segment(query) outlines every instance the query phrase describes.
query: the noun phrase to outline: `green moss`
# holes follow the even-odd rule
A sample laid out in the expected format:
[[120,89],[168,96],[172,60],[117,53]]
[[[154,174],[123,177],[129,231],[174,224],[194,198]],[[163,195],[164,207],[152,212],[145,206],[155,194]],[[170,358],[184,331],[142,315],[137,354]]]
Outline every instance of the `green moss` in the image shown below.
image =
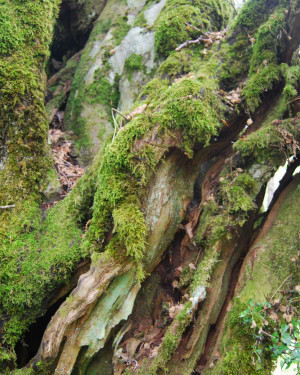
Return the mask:
[[300,77],[300,67],[298,66],[289,66],[286,64],[281,64],[281,71],[285,80],[285,86],[283,90],[283,94],[286,104],[292,100],[297,96]]
[[[120,255],[129,255],[140,265],[146,237],[146,230],[137,203],[132,204],[132,197],[139,199],[143,196],[144,188],[147,184],[159,161],[168,150],[168,146],[156,148],[155,145],[145,144],[135,150],[134,146],[135,142],[150,132],[155,127],[159,126],[159,132],[161,137],[167,136],[174,129],[183,133],[183,140],[181,147],[191,154],[193,145],[199,143],[208,145],[211,137],[215,134],[221,126],[217,120],[223,110],[222,105],[209,89],[203,89],[203,85],[194,78],[185,78],[169,87],[162,84],[161,93],[156,92],[156,97],[146,111],[134,117],[119,133],[113,143],[106,145],[99,173],[101,177],[95,196],[93,217],[86,240],[91,243],[93,248],[99,251],[105,238],[105,233],[114,226],[115,237],[109,246],[109,250]],[[135,228],[131,226],[125,218],[136,216]],[[120,219],[122,211],[126,217]],[[125,240],[126,249],[122,248]],[[114,252],[113,248],[119,250]]]
[[[280,28],[284,27],[286,15],[284,9],[288,4],[287,0],[266,1],[264,0],[248,0],[242,8],[232,27],[228,37],[228,42],[227,51],[224,55],[224,61],[220,70],[220,76],[222,83],[227,89],[231,89],[241,80],[246,77],[248,72],[254,74],[262,63],[267,60],[268,64],[276,64],[278,59],[282,51],[282,40],[277,37],[280,32]],[[283,7],[272,14],[278,5]]]
[[87,249],[80,248],[82,230],[76,225],[76,221],[66,213],[66,201],[63,201],[52,209],[44,220],[42,214],[37,205],[28,202],[21,213],[15,220],[0,239],[1,244],[0,249],[1,256],[0,283],[1,317],[6,316],[10,318],[5,324],[3,332],[5,344],[14,345],[26,328],[44,311],[42,307],[47,299],[49,291],[68,281],[71,271],[80,260],[88,255]]
[[[202,20],[200,16],[200,12],[197,8],[190,5],[184,5],[175,7],[167,12],[162,12],[158,18],[155,24],[155,45],[156,51],[160,56],[167,57],[167,55],[182,43],[187,40],[192,39],[196,37],[196,32],[193,30],[189,32],[185,24],[185,22],[191,23],[192,21],[195,26],[201,24]],[[198,15],[198,22],[194,20]]]
[[254,110],[258,107],[261,102],[261,98],[264,93],[273,88],[274,84],[279,81],[280,77],[280,68],[276,65],[270,64],[262,69],[248,80],[245,86],[242,91],[243,98],[245,99],[246,103],[247,110],[250,112],[254,112]]
[[221,29],[223,22],[226,22],[232,10],[226,2],[209,0],[202,1],[198,0],[192,3],[187,0],[181,0],[171,1],[169,0],[155,22],[154,26],[155,34],[155,47],[156,51],[160,56],[165,57],[179,45],[187,40],[198,38],[200,33],[193,28],[187,27],[185,23],[189,23],[198,28],[206,30],[214,30]]
[[[212,136],[216,135],[222,126],[219,120],[223,110],[221,102],[213,93],[209,88],[205,89],[205,84],[193,78],[185,78],[175,83],[167,89],[160,99],[162,109],[161,112],[161,121],[164,126],[170,126],[175,129],[184,129],[184,142],[183,146],[188,154],[192,157],[192,143],[196,142],[208,144]],[[191,143],[192,138],[193,142]]]
[[173,79],[177,78],[182,75],[186,74],[190,72],[191,62],[191,58],[190,54],[187,49],[182,50],[182,51],[171,54],[170,55],[159,67],[157,71],[157,75],[163,78]]
[[287,119],[283,121],[275,120],[272,124],[267,124],[255,132],[250,133],[245,139],[241,139],[234,144],[234,149],[239,150],[245,159],[254,158],[259,163],[268,160],[274,165],[274,168],[278,168],[286,159],[294,155],[293,144],[298,138],[299,124],[294,119]]
[[95,31],[97,34],[98,35],[103,33],[107,33],[109,31],[111,24],[111,19],[109,18],[102,20],[95,25]]
[[[145,254],[146,242],[145,240],[148,232],[148,228],[145,222],[144,216],[139,207],[139,201],[135,198],[131,198],[113,210],[114,229],[113,232],[117,234],[113,242],[122,244],[121,246],[125,245],[127,254],[136,260],[137,265],[141,264]],[[143,278],[142,265],[139,269],[139,278]],[[116,250],[116,246],[115,245],[112,250],[114,254]],[[108,250],[111,248],[108,245]]]
[[50,167],[50,163],[47,142],[47,130],[48,126],[44,106],[44,88],[43,65],[49,53],[48,46],[51,40],[53,28],[53,22],[58,10],[59,0],[34,3],[29,1],[23,2],[11,2],[1,1],[0,29],[0,46],[1,50],[0,63],[0,136],[1,143],[6,149],[8,156],[5,162],[5,169],[0,171],[0,181],[1,185],[0,202],[5,204],[16,203],[24,198],[26,194],[38,196],[42,177]]
[[[157,357],[153,359],[150,364],[146,359],[143,364],[134,373],[141,375],[155,375],[162,372],[160,371],[168,372],[166,366],[169,360],[171,360],[172,356],[175,352],[182,338],[182,336],[186,328],[190,323],[192,319],[192,314],[190,313],[191,301],[185,304],[183,309],[175,318],[172,324],[168,328],[163,340],[159,348],[159,352]],[[127,374],[134,374],[130,370],[124,373]]]
[[203,287],[207,287],[209,285],[209,281],[211,278],[212,274],[217,262],[219,255],[218,248],[218,244],[216,241],[216,244],[207,246],[204,257],[203,258],[199,263],[194,275],[193,280],[191,284],[191,289],[192,291],[196,291],[199,286]]
[[125,68],[128,73],[128,78],[130,82],[132,74],[132,73],[136,71],[143,71],[143,66],[144,68],[143,61],[143,56],[133,53],[126,59],[125,64]]
[[139,27],[143,28],[147,26],[147,22],[144,15],[144,11],[146,9],[143,9],[143,11],[140,12],[136,18],[134,22],[134,27]]
[[128,19],[127,16],[120,16],[113,22],[112,27],[112,32],[114,39],[114,41],[115,45],[119,45],[123,39],[127,34],[131,27],[128,23]]
[[163,80],[159,78],[155,78],[152,80],[144,86],[139,97],[139,100],[143,100],[147,99],[148,102],[154,102],[155,98],[166,90],[167,87],[169,82],[167,80]]
[[88,96],[88,101],[91,103],[98,103],[103,104],[109,107],[109,108],[113,107],[117,107],[119,99],[118,83],[118,79],[116,80],[114,85],[111,85],[107,79],[101,76],[101,72],[99,68],[94,74],[94,81],[86,87],[86,93]]

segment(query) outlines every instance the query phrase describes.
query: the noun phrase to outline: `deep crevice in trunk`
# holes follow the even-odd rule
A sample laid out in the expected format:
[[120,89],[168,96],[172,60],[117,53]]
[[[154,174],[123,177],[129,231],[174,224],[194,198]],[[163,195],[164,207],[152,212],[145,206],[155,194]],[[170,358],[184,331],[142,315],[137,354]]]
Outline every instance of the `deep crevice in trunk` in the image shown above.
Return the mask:
[[28,327],[28,330],[18,342],[16,345],[15,350],[17,358],[17,367],[20,368],[24,367],[35,355],[37,352],[45,330],[52,317],[60,306],[63,301],[67,298],[69,294],[59,299],[50,307],[49,307],[44,315],[37,319],[35,323]]

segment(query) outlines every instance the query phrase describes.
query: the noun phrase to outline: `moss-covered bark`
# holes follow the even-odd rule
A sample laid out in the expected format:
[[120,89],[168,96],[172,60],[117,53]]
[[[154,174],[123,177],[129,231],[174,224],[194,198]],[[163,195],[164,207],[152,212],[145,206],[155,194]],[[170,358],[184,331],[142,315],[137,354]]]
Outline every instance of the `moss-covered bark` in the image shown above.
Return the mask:
[[40,1],[33,3],[29,1],[15,1],[11,2],[1,1],[1,27],[0,31],[1,39],[0,45],[1,59],[0,75],[1,125],[1,170],[0,174],[1,188],[0,199],[1,205],[10,204],[20,205],[20,201],[26,199],[28,195],[37,194],[41,191],[42,181],[50,167],[49,152],[47,144],[47,123],[44,106],[45,75],[44,70],[45,60],[49,54],[48,48],[52,38],[53,23],[58,11],[60,1]]
[[[80,277],[78,284],[54,315],[46,330],[38,353],[34,360],[35,372],[41,363],[50,366],[49,373],[67,374],[71,373],[92,374],[102,350],[115,353],[111,361],[115,373],[161,374],[163,370],[175,375],[202,371],[229,374],[242,368],[246,373],[268,374],[273,365],[267,353],[264,357],[266,368],[257,368],[249,359],[248,346],[243,353],[243,368],[239,357],[230,354],[236,346],[234,332],[226,327],[219,365],[214,368],[210,366],[221,342],[226,311],[239,270],[239,259],[246,255],[254,238],[266,183],[278,166],[299,152],[299,126],[297,100],[299,85],[299,67],[292,56],[300,41],[297,22],[300,2],[249,0],[233,24],[226,40],[221,33],[205,33],[206,45],[194,45],[177,52],[171,50],[189,37],[195,37],[202,21],[211,32],[226,23],[230,7],[227,1],[199,1],[192,5],[182,2],[171,9],[169,1],[154,25],[156,32],[162,39],[168,32],[173,33],[179,23],[189,22],[193,31],[182,29],[167,50],[161,50],[159,37],[156,44],[157,53],[168,58],[161,64],[154,79],[143,87],[131,113],[125,120],[120,118],[114,136],[108,138],[90,168],[67,197],[43,216],[36,203],[26,204],[22,216],[12,218],[4,228],[1,252],[3,259],[0,270],[1,323],[3,372],[10,363],[14,345],[31,322],[44,311],[49,301],[49,294],[67,282],[77,263],[93,254],[90,271]],[[102,12],[76,72],[67,112],[79,120],[89,94],[91,110],[101,102],[108,112],[114,88],[103,70],[87,63],[99,43],[99,36],[108,32],[107,12],[122,8],[117,2],[108,2],[112,7]],[[160,263],[168,246],[171,255],[178,246],[171,242],[180,227],[186,231],[178,249],[177,260],[170,255],[171,276],[165,287],[164,296],[153,311],[148,300],[145,306],[154,317],[153,324],[160,333],[157,341],[151,341],[152,327],[145,331],[135,312],[140,309],[138,292],[145,279]],[[125,43],[128,23],[114,15],[111,28],[115,43]],[[131,55],[131,59],[124,62],[125,74],[139,71],[140,54]],[[277,270],[283,278],[291,267],[288,260]],[[182,7],[186,8],[183,19],[169,16]],[[255,6],[265,11],[258,17],[251,15]],[[12,106],[13,111],[5,112],[7,129],[9,113],[18,113],[19,107]],[[277,287],[277,279],[270,279],[270,290]],[[200,172],[192,201],[192,190],[200,168]],[[145,22],[135,9],[136,22]],[[277,38],[279,31],[289,33],[288,37]],[[132,340],[140,340],[141,344],[132,349]],[[164,32],[167,17],[172,25]],[[146,21],[148,5],[142,10]],[[6,132],[6,149],[11,144]],[[216,326],[216,334],[211,332],[210,325]],[[227,87],[234,88],[231,92],[222,91]],[[282,253],[278,247],[276,253],[279,259]],[[247,275],[242,267],[241,278]],[[164,315],[163,323],[155,324]],[[9,153],[5,165],[10,165]],[[228,332],[232,341],[227,343]],[[226,344],[230,353],[225,355]],[[78,127],[79,135],[85,136]]]

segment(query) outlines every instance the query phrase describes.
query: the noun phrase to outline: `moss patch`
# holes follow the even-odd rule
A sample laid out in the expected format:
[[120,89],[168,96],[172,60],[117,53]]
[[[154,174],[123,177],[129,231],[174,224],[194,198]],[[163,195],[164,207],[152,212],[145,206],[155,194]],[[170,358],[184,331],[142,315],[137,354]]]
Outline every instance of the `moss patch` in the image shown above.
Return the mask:
[[225,23],[228,19],[232,10],[228,3],[222,1],[206,0],[197,0],[192,3],[187,0],[166,1],[167,2],[163,10],[155,22],[154,26],[155,34],[155,49],[159,56],[165,57],[179,45],[187,40],[194,39],[199,37],[199,32],[192,28],[188,27],[185,23],[189,23],[198,28],[211,31],[221,29],[223,22]]
[[43,67],[46,58],[49,54],[48,47],[51,40],[53,28],[53,21],[57,14],[60,0],[41,2],[18,1],[14,2],[1,1],[0,32],[0,47],[2,52],[0,58],[0,135],[1,149],[6,151],[5,169],[0,171],[0,182],[1,186],[0,199],[1,204],[18,203],[27,195],[38,195],[42,178],[50,167],[49,152],[47,144],[47,130],[48,126],[44,106],[44,78]]

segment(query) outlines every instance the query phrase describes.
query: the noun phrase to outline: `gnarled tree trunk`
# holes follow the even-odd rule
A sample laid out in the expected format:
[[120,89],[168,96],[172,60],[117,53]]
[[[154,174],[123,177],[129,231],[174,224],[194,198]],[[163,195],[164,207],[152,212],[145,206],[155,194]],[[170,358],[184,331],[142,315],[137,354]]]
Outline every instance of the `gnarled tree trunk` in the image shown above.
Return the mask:
[[[300,21],[299,1],[249,0],[237,13],[228,1],[186,0],[152,2],[110,1],[95,2],[95,12],[90,13],[90,2],[64,2],[58,25],[68,31],[61,40],[76,40],[64,57],[77,52],[48,82],[47,107],[51,125],[65,114],[64,129],[74,136],[74,152],[82,163],[90,166],[63,200],[46,205],[42,202],[57,179],[47,144],[46,117],[43,101],[43,71],[57,1],[5,3],[10,26],[4,23],[4,40],[1,61],[2,125],[1,178],[5,187],[0,194],[3,219],[0,229],[1,252],[0,281],[0,357],[2,373],[87,374],[271,374],[275,364],[267,339],[286,322],[292,335],[295,330],[299,254],[298,175],[294,173],[298,165],[300,121],[298,117]],[[279,167],[287,162],[286,171],[266,210],[262,209],[268,182]],[[259,304],[271,303],[248,327],[245,318],[251,309],[251,297]],[[47,19],[48,28],[40,26],[34,39],[30,32],[42,20]],[[83,50],[79,51],[91,25],[91,19],[96,21]],[[52,57],[61,55],[61,47],[52,46]],[[41,187],[46,174],[47,178],[48,189]],[[68,179],[57,165],[57,170],[69,184]],[[24,11],[33,18],[28,23]],[[57,33],[53,43],[59,43]]]

